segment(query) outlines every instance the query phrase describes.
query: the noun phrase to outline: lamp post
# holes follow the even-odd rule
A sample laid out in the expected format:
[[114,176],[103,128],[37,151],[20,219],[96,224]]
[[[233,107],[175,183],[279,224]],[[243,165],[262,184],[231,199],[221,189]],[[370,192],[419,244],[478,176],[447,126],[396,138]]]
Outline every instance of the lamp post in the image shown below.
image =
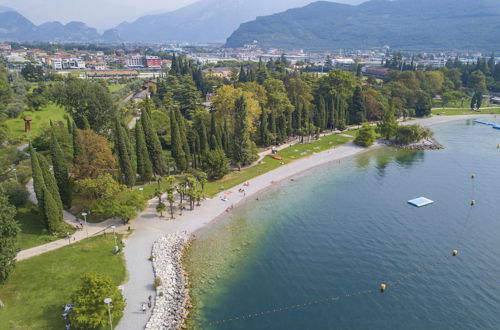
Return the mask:
[[113,230],[115,245],[115,252],[119,251],[118,250],[117,241],[115,229],[116,229],[116,226],[112,225],[114,226],[111,226],[111,227]]
[[110,304],[112,301],[112,299],[110,298],[105,298],[104,301],[107,305],[109,318],[110,322],[110,329],[113,330],[112,319],[112,318],[110,310]]
[[14,168],[12,170],[14,173],[16,181],[16,183],[18,183],[17,170],[18,169]]
[[88,226],[86,216],[89,215],[85,212],[83,212],[82,215],[84,218],[86,230],[86,234],[88,238]]

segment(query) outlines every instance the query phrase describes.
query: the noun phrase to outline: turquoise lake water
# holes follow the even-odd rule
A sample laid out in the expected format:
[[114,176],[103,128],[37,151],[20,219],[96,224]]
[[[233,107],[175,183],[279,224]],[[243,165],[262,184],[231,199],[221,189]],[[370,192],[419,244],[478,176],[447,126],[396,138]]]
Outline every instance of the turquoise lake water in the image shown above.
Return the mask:
[[[384,148],[309,172],[250,203],[205,230],[189,250],[186,265],[193,286],[192,293],[196,307],[190,321],[190,327],[202,329],[500,329],[500,151],[500,131],[468,121],[461,121],[433,127],[436,137],[446,148],[440,151],[413,152]],[[406,202],[421,195],[434,200],[435,204],[422,208],[414,208]],[[284,307],[297,305],[339,296],[339,300],[274,312]],[[414,275],[395,286],[391,283],[415,271]],[[366,290],[374,292],[350,297],[345,295]],[[381,283],[389,283],[386,293],[381,293],[379,289]],[[472,197],[478,201],[468,217]],[[459,256],[450,257],[454,248],[459,250]],[[234,317],[241,319],[216,323]]]

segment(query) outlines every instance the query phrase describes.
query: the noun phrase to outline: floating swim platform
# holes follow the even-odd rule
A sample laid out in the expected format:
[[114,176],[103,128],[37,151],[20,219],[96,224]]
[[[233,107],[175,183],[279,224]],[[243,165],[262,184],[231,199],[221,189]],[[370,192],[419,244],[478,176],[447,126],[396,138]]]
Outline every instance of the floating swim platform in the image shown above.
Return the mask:
[[498,124],[493,123],[479,120],[474,120],[473,122],[485,125],[492,126],[492,128],[500,130],[500,125]]
[[411,200],[408,201],[409,204],[414,206],[417,207],[423,207],[434,203],[434,201],[424,197],[421,197]]
[[496,124],[480,120],[474,120],[473,122],[481,124],[490,126],[494,126]]

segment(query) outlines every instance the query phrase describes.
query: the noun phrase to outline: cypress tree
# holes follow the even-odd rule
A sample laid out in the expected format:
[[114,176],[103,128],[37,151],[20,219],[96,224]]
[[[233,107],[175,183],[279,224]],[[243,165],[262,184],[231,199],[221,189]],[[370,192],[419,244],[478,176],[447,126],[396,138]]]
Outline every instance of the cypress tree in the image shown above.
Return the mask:
[[66,118],[67,129],[69,134],[72,135],[72,123],[69,117]]
[[[188,160],[191,158],[189,146],[187,138],[187,130],[184,118],[179,110],[178,109],[175,113],[176,118],[181,138],[181,142],[185,155],[186,160]],[[189,168],[189,163],[187,165]]]
[[43,220],[44,227],[47,227],[47,224],[45,216],[44,206],[45,204],[43,198],[43,191],[45,188],[45,183],[43,177],[42,171],[38,160],[37,153],[34,148],[30,146],[31,164],[34,191],[37,199],[39,211],[42,216]]
[[273,142],[275,145],[278,144],[278,136],[276,118],[276,114],[274,110],[272,110],[270,116],[270,121],[269,126],[270,124],[270,130],[274,138],[274,140]]
[[349,124],[359,124],[362,122],[366,121],[366,111],[364,99],[361,87],[358,85],[354,91],[351,104],[349,108]]
[[127,133],[121,124],[118,119],[115,122],[115,153],[117,154],[121,175],[121,181],[125,184],[130,187],[134,186],[136,178],[136,174],[132,162],[129,143]]
[[207,135],[205,124],[201,118],[198,118],[197,126],[198,136],[199,134],[200,148],[200,153],[205,156],[207,152],[212,148],[211,143],[209,146],[209,141]]
[[181,173],[187,169],[187,165],[186,156],[182,144],[180,131],[179,126],[177,122],[177,118],[173,112],[171,115],[171,146],[172,156],[176,162],[176,166]]
[[244,83],[248,81],[246,73],[243,65],[241,65],[239,75],[239,81],[240,83]]
[[142,182],[147,182],[151,181],[152,175],[152,166],[146,145],[145,140],[144,134],[140,120],[136,123],[135,130],[136,151],[137,165],[137,171],[141,178]]
[[72,200],[72,193],[68,167],[61,148],[53,130],[52,130],[51,143],[51,155],[53,167],[54,174],[57,184],[60,196],[63,203],[66,208],[70,208]]
[[[61,212],[63,211],[63,206],[60,195],[56,180],[53,174],[51,173],[49,163],[45,157],[41,154],[37,154],[38,159],[42,173],[45,185],[45,188],[49,191],[50,195],[55,202]],[[44,199],[46,196],[44,192]]]
[[221,137],[221,144],[224,151],[226,155],[230,156],[231,154],[231,141],[230,134],[228,128],[227,121],[225,118],[224,121]]
[[216,126],[215,111],[211,111],[210,134],[210,150],[214,150],[220,147],[221,147],[221,138],[218,131]]
[[76,163],[77,159],[85,156],[85,151],[82,145],[79,134],[78,130],[75,123],[73,122],[72,128],[72,132],[73,152],[73,163]]
[[319,96],[318,107],[318,111],[317,109],[318,115],[318,119],[316,123],[316,126],[320,127],[321,132],[322,131],[326,129],[326,120],[327,116],[326,109],[325,101],[322,95]]
[[63,219],[62,211],[57,202],[53,197],[51,193],[47,187],[44,187],[43,191],[44,199],[44,205],[45,215],[47,223],[47,228],[51,233],[56,232],[59,228],[60,224],[62,223]]
[[260,140],[261,145],[265,147],[269,146],[270,143],[269,138],[268,122],[267,117],[267,111],[263,108],[262,107],[260,126],[259,130]]
[[243,95],[237,99],[235,103],[235,119],[234,142],[234,149],[232,154],[234,163],[241,169],[241,166],[244,165],[250,164],[254,158],[252,152],[252,146],[250,138],[250,134],[247,121],[248,112],[247,103],[246,97]]
[[82,116],[82,120],[81,127],[82,130],[87,130],[91,129],[89,122],[86,116]]
[[144,134],[146,147],[147,147],[153,170],[154,173],[158,175],[162,175],[166,173],[166,168],[161,146],[159,139],[156,132],[153,127],[148,109],[148,103],[144,108],[145,111],[141,111],[141,122]]

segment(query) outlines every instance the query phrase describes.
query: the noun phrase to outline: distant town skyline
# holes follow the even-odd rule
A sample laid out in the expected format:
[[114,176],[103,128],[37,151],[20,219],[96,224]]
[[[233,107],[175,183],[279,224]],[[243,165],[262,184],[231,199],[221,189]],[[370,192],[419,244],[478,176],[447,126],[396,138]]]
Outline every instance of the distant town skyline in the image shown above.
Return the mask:
[[[149,0],[146,2],[139,2],[135,0],[75,0],[71,1],[65,0],[0,0],[0,6],[8,7],[17,11],[29,19],[36,24],[40,24],[52,21],[59,21],[65,24],[71,21],[80,21],[85,23],[102,31],[113,27],[125,21],[132,21],[144,15],[164,13],[175,10],[201,0]],[[365,1],[363,0],[326,0],[329,1],[342,3],[357,4]]]

